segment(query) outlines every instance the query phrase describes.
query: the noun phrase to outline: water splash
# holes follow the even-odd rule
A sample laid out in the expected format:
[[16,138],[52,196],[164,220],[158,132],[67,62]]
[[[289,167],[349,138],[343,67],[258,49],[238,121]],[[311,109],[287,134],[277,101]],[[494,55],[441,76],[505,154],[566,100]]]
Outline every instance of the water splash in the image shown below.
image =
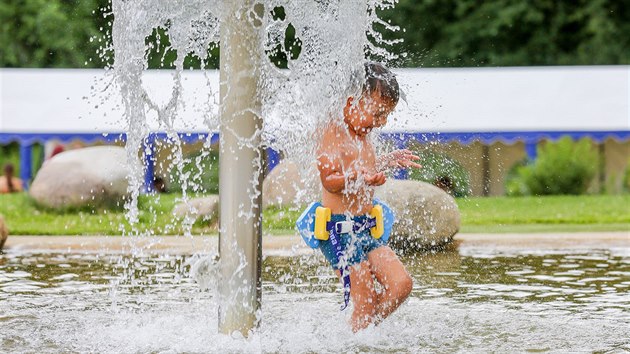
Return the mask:
[[[195,257],[153,254],[133,259],[128,256],[104,253],[35,252],[11,250],[1,257],[0,268],[0,321],[4,326],[0,338],[4,350],[10,352],[211,352],[406,352],[420,347],[432,352],[486,351],[498,348],[503,352],[524,351],[580,351],[623,352],[629,349],[630,302],[626,294],[630,288],[630,250],[620,237],[616,243],[596,242],[568,247],[561,242],[543,250],[537,243],[527,246],[463,243],[457,251],[422,255],[409,270],[415,280],[414,290],[403,308],[378,327],[353,335],[342,313],[336,311],[341,287],[321,256],[281,257],[266,256],[263,269],[263,282],[265,319],[258,334],[246,341],[215,333],[217,323],[216,298],[213,291],[202,291],[189,277],[180,277],[181,269],[188,270]],[[109,289],[123,270],[118,257],[138,269],[137,283],[117,287],[118,307],[110,307]]]
[[[211,60],[211,50],[230,30],[228,18],[235,16],[251,23],[257,31],[247,44],[247,54],[255,64],[238,74],[256,78],[258,96],[255,100],[258,104],[227,114],[229,119],[245,119],[252,114],[263,119],[253,132],[235,132],[228,125],[220,126],[224,143],[231,133],[239,140],[234,148],[261,152],[260,147],[270,147],[283,152],[284,156],[298,164],[303,181],[312,181],[310,176],[315,175],[315,151],[321,128],[332,120],[342,121],[342,113],[348,97],[360,95],[363,82],[365,55],[393,58],[378,43],[387,44],[372,27],[376,23],[390,29],[397,29],[377,19],[377,9],[393,6],[393,1],[372,1],[300,2],[281,0],[246,1],[244,6],[235,10],[235,4],[228,1],[130,1],[112,0],[113,23],[112,34],[114,61],[112,73],[122,96],[127,124],[127,155],[130,168],[130,198],[127,216],[132,225],[140,219],[137,201],[143,186],[144,168],[137,157],[152,158],[150,134],[156,125],[165,132],[172,151],[170,158],[183,183],[182,189],[184,202],[188,198],[187,189],[199,183],[184,171],[183,145],[176,127],[185,108],[184,69],[186,57],[194,56],[206,63]],[[159,52],[174,54],[171,94],[160,101],[151,95],[146,76],[152,36],[158,39],[167,34],[171,46]],[[238,198],[238,222],[248,223],[258,215],[256,199],[260,198],[260,188],[256,187],[263,172],[262,158],[253,160],[254,167],[246,192],[252,203],[247,203]],[[227,245],[226,253],[240,258],[240,266],[225,281],[243,283],[240,273],[248,261],[239,245]],[[201,113],[206,117],[203,129],[215,132],[219,126],[217,101],[209,103]],[[281,70],[267,54],[279,49],[287,54],[286,70]],[[213,273],[208,262],[199,262],[196,268],[199,281],[204,282],[208,279],[201,273]],[[237,92],[242,88],[232,87],[221,81],[221,96],[232,100],[231,89]],[[232,48],[225,43],[220,57],[229,60]],[[233,299],[222,299],[222,304],[237,301],[242,297],[231,290]],[[301,192],[298,202],[305,202],[315,197]],[[191,234],[192,222],[184,222],[186,236]],[[245,286],[238,285],[229,289],[247,290]],[[228,158],[239,159],[234,150]],[[209,91],[216,92],[218,87],[210,87]],[[292,28],[294,39],[288,38]],[[226,230],[227,222],[219,228]],[[130,282],[135,282],[131,271]],[[236,65],[226,61],[225,66]]]
[[[298,2],[283,0],[267,0],[254,3],[248,13],[261,12],[261,16],[252,16],[262,31],[256,51],[263,54],[278,49],[288,54],[287,70],[278,69],[270,58],[264,57],[258,69],[262,107],[260,112],[253,112],[265,118],[261,133],[264,145],[283,152],[285,157],[297,163],[304,177],[313,175],[314,138],[319,127],[332,118],[338,118],[346,98],[358,92],[360,84],[357,80],[366,56],[371,55],[386,59],[396,58],[382,46],[390,45],[374,28],[375,23],[395,32],[398,28],[378,19],[377,9],[391,8],[397,2],[389,0],[380,1]],[[137,198],[142,188],[143,167],[138,160],[138,151],[146,155],[146,148],[151,116],[156,116],[159,128],[167,133],[173,152],[171,158],[180,175],[184,174],[182,168],[184,159],[181,141],[174,126],[183,108],[182,76],[186,56],[194,56],[206,64],[212,59],[210,50],[219,44],[220,26],[228,8],[224,1],[210,0],[182,1],[132,1],[112,0],[113,15],[112,40],[114,56],[113,75],[118,88],[122,94],[128,133],[127,138],[131,201],[128,205],[128,218],[132,223],[138,220]],[[162,104],[152,97],[146,87],[144,74],[148,67],[148,56],[153,44],[147,39],[161,29],[168,38],[171,45],[162,52],[172,51],[176,52],[170,97]],[[208,131],[216,131],[218,125],[217,102],[209,100],[208,105],[201,113],[205,116],[205,124]],[[299,47],[299,54],[292,55],[293,46],[286,46],[289,27],[294,30],[295,46]],[[189,182],[193,190],[198,183],[192,178],[184,178],[184,199]],[[218,89],[210,87],[212,93]]]

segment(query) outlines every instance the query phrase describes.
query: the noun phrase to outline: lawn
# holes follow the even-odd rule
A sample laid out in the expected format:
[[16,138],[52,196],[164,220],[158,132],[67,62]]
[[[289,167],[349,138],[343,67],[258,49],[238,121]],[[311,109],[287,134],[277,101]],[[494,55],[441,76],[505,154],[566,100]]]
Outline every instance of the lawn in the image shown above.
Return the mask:
[[462,216],[462,225],[461,232],[566,232],[589,231],[630,231],[630,195],[613,196],[609,195],[585,195],[578,196],[511,197],[465,198],[457,200]]
[[[580,196],[512,197],[480,197],[456,199],[462,215],[462,232],[476,233],[481,232],[499,233],[522,232],[566,232],[589,231],[630,231],[630,195],[615,196],[601,195]],[[182,197],[176,193],[156,196],[142,196],[139,201],[140,215],[139,222],[133,229],[127,221],[123,209],[113,210],[67,210],[61,213],[37,207],[26,194],[14,194],[12,195],[0,195],[0,214],[4,215],[7,223],[12,234],[34,235],[116,235],[133,232],[146,232],[159,235],[166,234],[181,234],[185,231],[180,220],[174,219],[172,212],[174,206]],[[276,234],[285,234],[292,233],[293,224],[301,211],[284,208],[267,208],[263,214],[263,229],[265,233]],[[192,226],[192,234],[216,234],[216,225],[209,222],[199,221]]]
[[[165,194],[156,196],[142,195],[138,202],[140,212],[138,224],[132,228],[126,218],[124,208],[91,210],[87,209],[56,211],[38,207],[25,193],[8,195],[0,195],[0,214],[4,215],[7,224],[12,234],[30,235],[119,235],[123,233],[128,234],[135,232],[150,233],[158,235],[171,234],[181,234],[185,231],[180,220],[175,219],[172,213],[173,208],[182,197],[177,194]],[[216,227],[203,222],[196,222],[192,228],[192,234],[203,234],[216,233]]]

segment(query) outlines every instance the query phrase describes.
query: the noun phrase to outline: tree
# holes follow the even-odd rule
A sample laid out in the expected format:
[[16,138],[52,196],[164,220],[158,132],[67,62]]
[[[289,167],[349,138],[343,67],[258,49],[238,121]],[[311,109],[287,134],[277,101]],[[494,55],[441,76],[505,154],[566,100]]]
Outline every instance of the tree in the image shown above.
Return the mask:
[[[382,18],[406,30],[393,33],[378,26],[386,39],[403,38],[404,42],[393,46],[390,50],[396,53],[405,53],[397,64],[401,66],[484,66],[630,64],[630,7],[627,2],[615,0],[534,0],[530,1],[514,0],[401,0],[395,8],[381,11]],[[113,16],[110,12],[110,0],[3,0],[0,4],[0,67],[103,67],[111,63],[112,56],[107,44]],[[177,54],[168,48],[168,28],[157,28],[147,39],[147,44],[152,43],[147,54],[149,68],[171,68]],[[294,29],[288,28],[285,43],[280,43],[268,54],[274,64],[285,68],[287,59],[299,55],[301,47]],[[184,61],[184,67],[218,67],[218,48],[214,47],[208,50],[213,54],[207,63],[189,54]],[[270,9],[270,14],[276,18],[284,17],[282,7]]]
[[483,1],[479,0],[401,0],[395,9],[384,11],[381,16],[406,30],[401,33],[384,33],[389,37],[401,36],[405,42],[392,48],[393,52],[406,52],[407,56],[402,58],[399,65],[404,66],[497,66],[552,65],[630,64],[630,36],[621,34],[630,33],[630,7],[624,5],[624,1],[608,0],[589,0],[567,1],[536,0],[532,1],[510,0]]
[[99,55],[106,49],[104,37],[111,17],[103,17],[109,2],[105,0],[3,0],[0,4],[0,67],[103,67],[106,63]]

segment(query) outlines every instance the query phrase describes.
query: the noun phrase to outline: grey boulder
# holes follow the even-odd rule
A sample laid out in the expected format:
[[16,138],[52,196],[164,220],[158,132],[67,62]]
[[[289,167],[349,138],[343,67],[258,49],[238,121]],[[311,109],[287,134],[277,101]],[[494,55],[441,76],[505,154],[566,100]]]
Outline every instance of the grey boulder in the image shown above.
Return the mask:
[[460,214],[456,203],[453,197],[439,188],[425,182],[409,180],[395,180],[391,179],[377,189],[375,196],[389,205],[396,214],[396,219],[390,240],[391,246],[401,249],[418,249],[439,247],[451,242],[454,235],[460,230]]
[[295,163],[288,160],[283,160],[268,174],[263,183],[263,207],[275,206],[284,207],[295,207],[317,200],[321,199],[321,189],[318,176],[313,176],[309,178],[303,178],[298,167]]
[[212,221],[218,219],[219,207],[219,195],[212,195],[204,197],[194,198],[181,202],[174,207],[173,214],[180,219],[189,220],[191,223],[200,218],[204,220]]
[[58,209],[73,207],[111,205],[121,205],[128,192],[128,173],[126,152],[124,148],[115,146],[97,146],[67,151],[59,154],[44,163],[31,185],[29,193],[36,202],[47,207]]

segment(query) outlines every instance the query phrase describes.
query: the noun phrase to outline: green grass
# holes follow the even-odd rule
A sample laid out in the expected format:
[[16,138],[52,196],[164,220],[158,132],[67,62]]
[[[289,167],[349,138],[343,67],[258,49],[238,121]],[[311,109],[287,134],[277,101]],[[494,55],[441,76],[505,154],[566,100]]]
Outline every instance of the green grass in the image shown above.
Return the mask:
[[[87,208],[56,211],[45,208],[38,207],[27,194],[23,193],[0,195],[0,214],[4,215],[11,234],[32,235],[119,235],[124,232],[127,234],[135,232],[125,217],[125,212],[123,208],[89,210]],[[139,211],[139,221],[135,228],[137,232],[149,232],[157,235],[170,234],[182,234],[184,230],[181,221],[173,217],[172,210],[182,196],[174,194],[164,194],[157,196],[141,196],[138,203]],[[216,228],[208,222],[198,221],[192,227],[192,234],[203,234],[216,233]]]
[[619,231],[630,230],[630,196],[626,195],[613,196],[607,195],[585,195],[583,196],[508,197],[476,198],[463,198],[457,200],[462,216],[462,232],[548,232],[555,231],[559,232],[584,231]]
[[[579,196],[505,197],[480,197],[458,198],[457,203],[462,216],[461,233],[522,233],[545,232],[579,232],[602,231],[630,231],[630,195],[613,196],[609,195],[585,195]],[[265,211],[263,215],[265,225],[271,234],[291,233],[294,221],[299,215],[301,211],[273,208]]]
[[592,224],[505,224],[483,225],[462,225],[460,233],[560,233],[583,232],[599,232],[630,231],[630,223],[596,223]]
[[[582,196],[508,197],[468,198],[456,199],[462,215],[461,232],[470,233],[567,232],[592,231],[630,231],[630,195],[615,196],[603,195]],[[124,232],[129,233],[132,229],[126,219],[123,209],[111,210],[101,209],[93,211],[87,209],[58,212],[37,207],[25,193],[24,194],[0,195],[0,214],[4,215],[12,234],[43,235],[118,235]],[[180,221],[173,218],[172,211],[174,206],[182,196],[176,194],[165,194],[157,196],[141,196],[139,201],[140,215],[136,230],[161,235],[182,234],[184,229]],[[285,208],[269,208],[263,211],[263,231],[269,234],[292,234],[294,222],[302,211]],[[216,226],[209,222],[199,221],[192,226],[192,234],[216,234]]]

